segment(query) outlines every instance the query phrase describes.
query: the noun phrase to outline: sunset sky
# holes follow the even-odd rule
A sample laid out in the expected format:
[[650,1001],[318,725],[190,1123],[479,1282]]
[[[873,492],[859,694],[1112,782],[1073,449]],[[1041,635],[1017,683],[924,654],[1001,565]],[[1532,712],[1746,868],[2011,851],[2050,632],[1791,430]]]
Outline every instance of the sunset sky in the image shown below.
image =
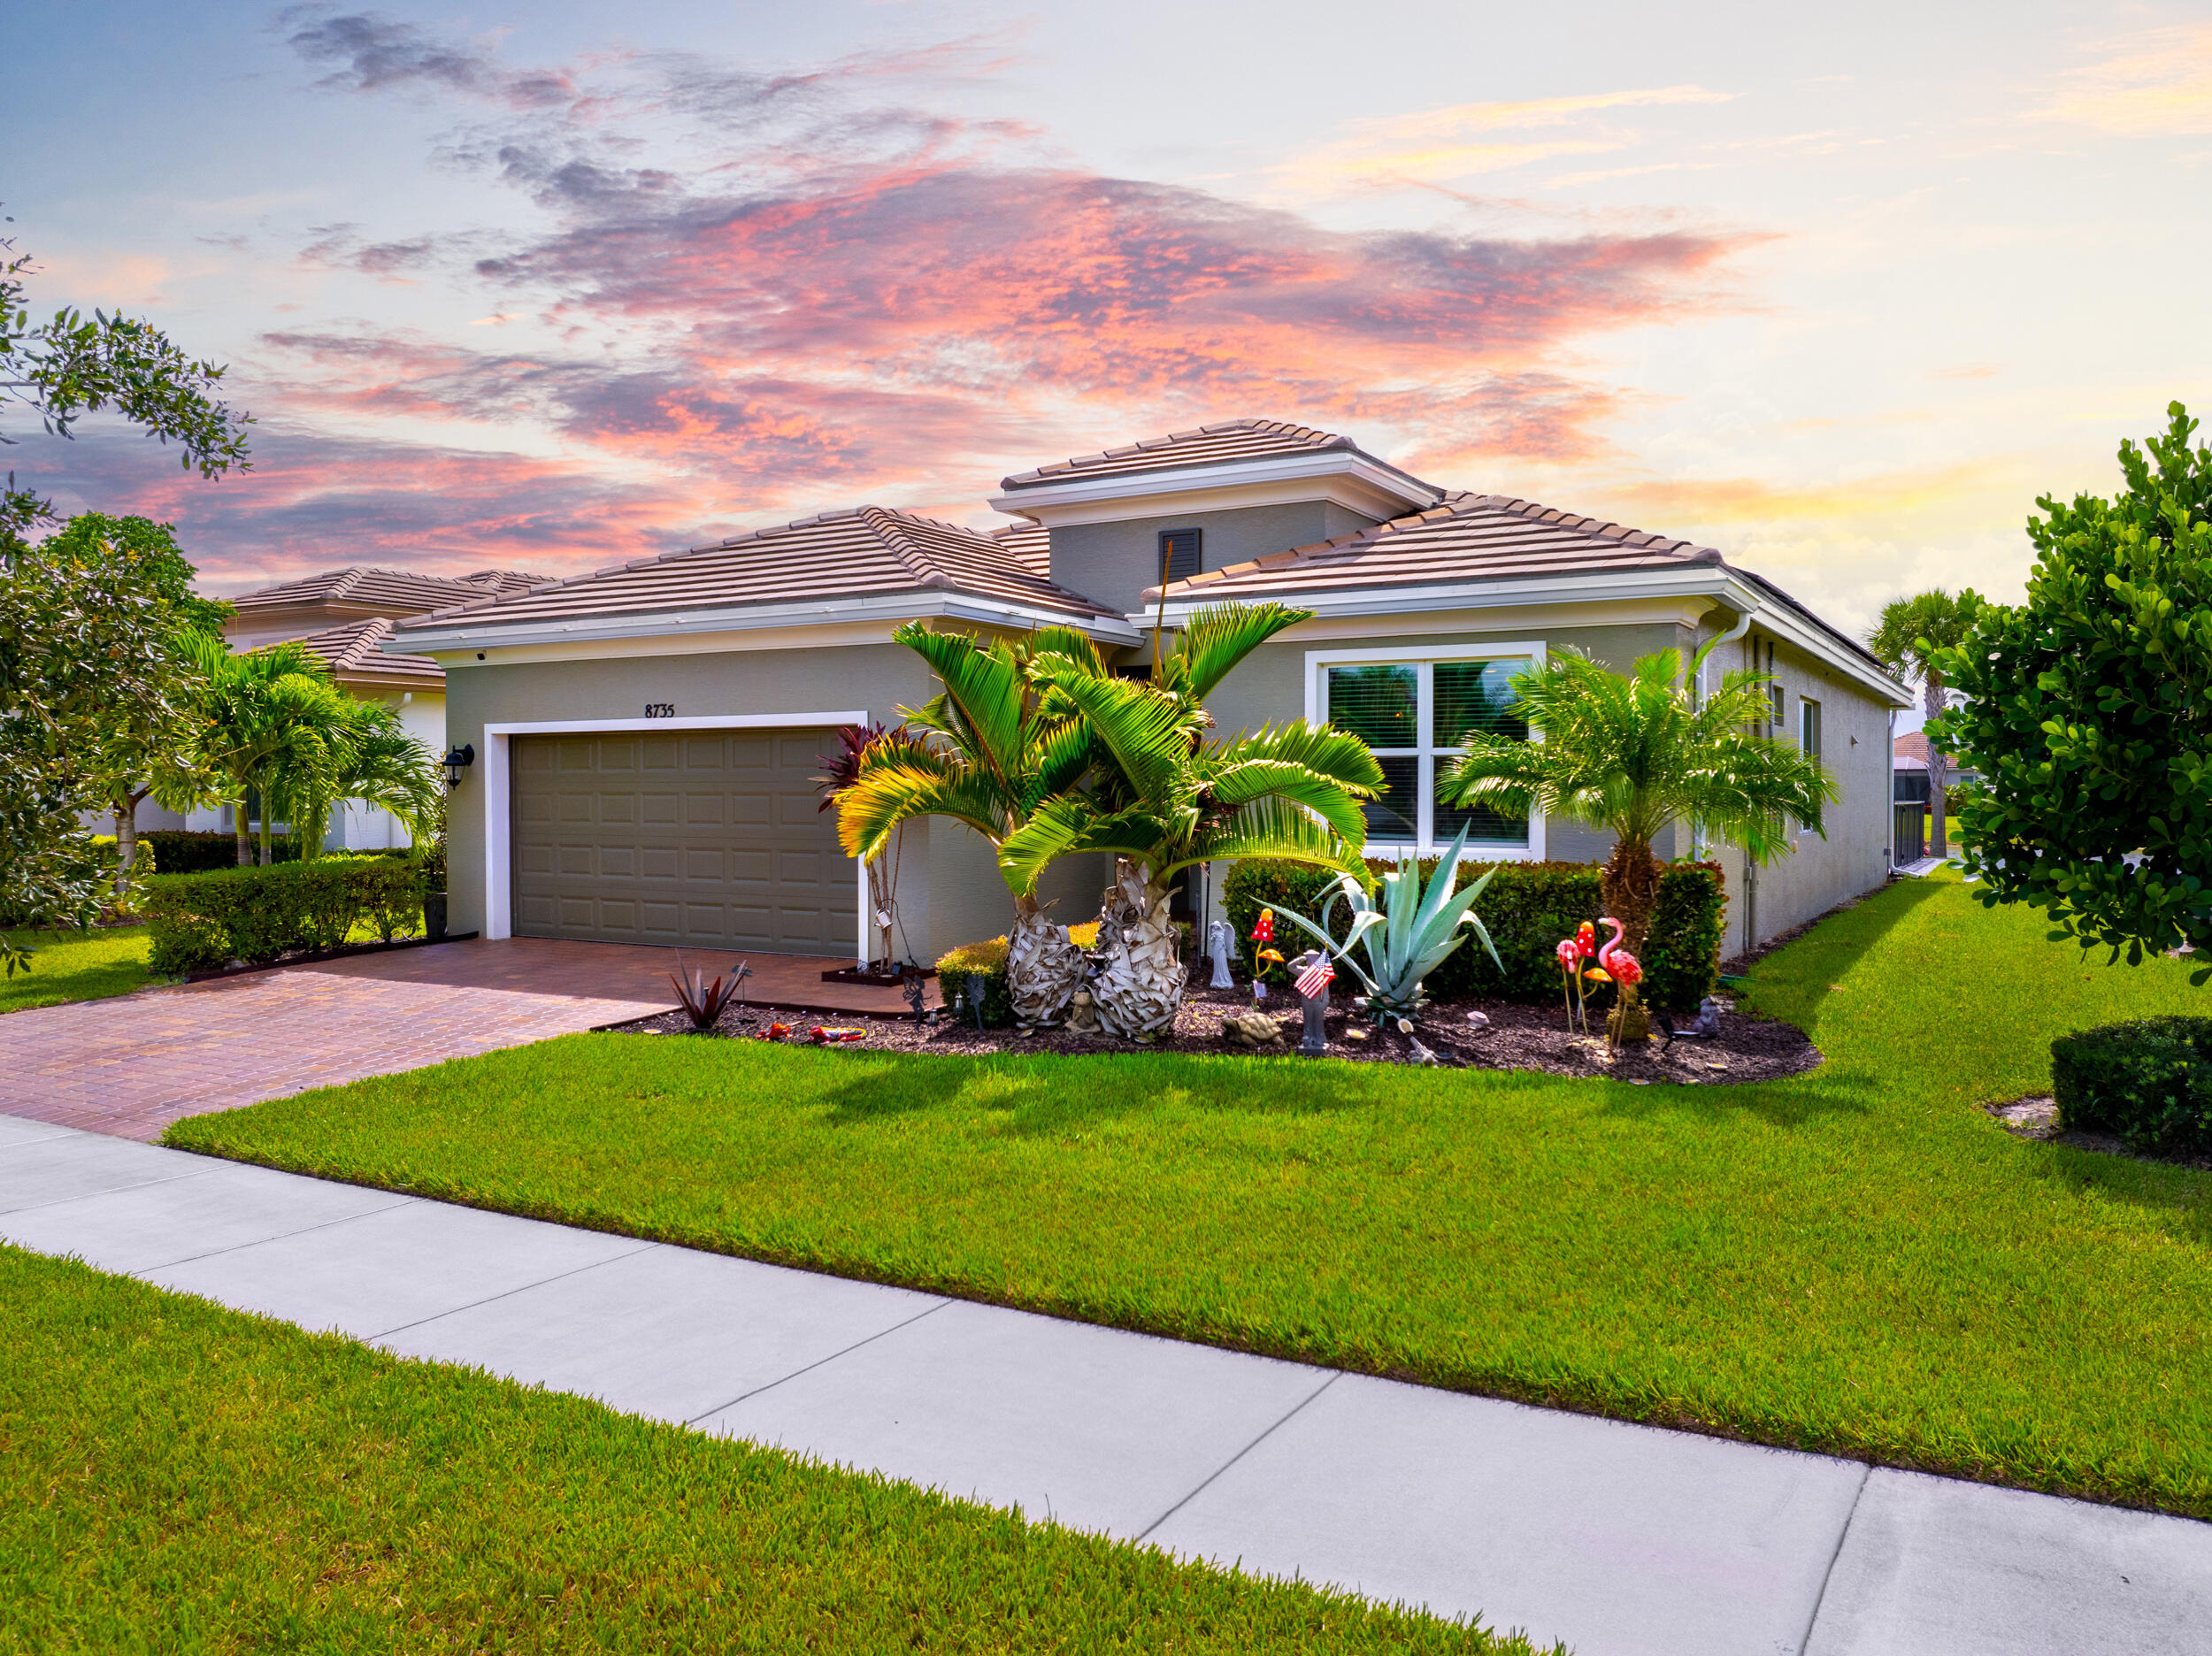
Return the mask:
[[1004,472],[1214,418],[1254,415],[1326,426],[1440,484],[1522,496],[1715,544],[1855,629],[1888,597],[1936,583],[2017,596],[2035,495],[2112,488],[2117,439],[2155,428],[2170,399],[2212,410],[2212,6],[1247,4],[522,4],[385,11],[85,1],[19,27],[4,68],[9,231],[38,260],[32,304],[125,307],[230,366],[229,394],[257,417],[252,472],[205,483],[147,441],[94,421],[65,445],[15,415],[4,463],[60,504],[169,518],[217,592],[342,564],[575,572],[823,510],[872,502],[987,525],[985,497]]

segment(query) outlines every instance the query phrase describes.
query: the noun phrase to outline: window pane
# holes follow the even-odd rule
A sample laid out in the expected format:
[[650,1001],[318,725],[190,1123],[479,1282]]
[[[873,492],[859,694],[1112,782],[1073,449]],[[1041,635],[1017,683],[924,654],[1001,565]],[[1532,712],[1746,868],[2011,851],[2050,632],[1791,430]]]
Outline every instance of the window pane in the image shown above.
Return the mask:
[[1409,748],[1417,742],[1417,670],[1411,665],[1370,665],[1329,669],[1327,685],[1328,722],[1379,748]]
[[1506,711],[1518,700],[1510,681],[1532,664],[1525,658],[1490,662],[1439,662],[1433,667],[1433,741],[1438,748],[1458,747],[1471,732],[1485,732],[1525,740],[1527,737],[1526,723]]
[[1433,807],[1433,840],[1438,847],[1447,848],[1463,825],[1470,828],[1470,844],[1525,846],[1529,844],[1529,824],[1526,814],[1509,815],[1487,807],[1458,808],[1439,801]]
[[1379,757],[1377,762],[1383,774],[1385,788],[1379,797],[1363,803],[1370,843],[1379,841],[1410,844],[1417,840],[1419,760],[1417,756]]

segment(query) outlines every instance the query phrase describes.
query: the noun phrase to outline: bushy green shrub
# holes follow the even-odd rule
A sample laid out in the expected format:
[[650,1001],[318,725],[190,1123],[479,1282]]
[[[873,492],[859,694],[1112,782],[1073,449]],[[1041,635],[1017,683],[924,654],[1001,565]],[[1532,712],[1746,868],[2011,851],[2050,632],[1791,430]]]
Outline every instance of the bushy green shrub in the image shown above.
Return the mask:
[[[155,850],[157,871],[166,874],[181,874],[225,870],[237,866],[235,837],[230,832],[158,829],[143,831],[138,836],[139,846]],[[279,835],[273,839],[273,855],[278,863],[298,860],[299,844],[289,837]]]
[[[1493,939],[1502,970],[1476,942],[1464,945],[1440,964],[1426,983],[1432,999],[1549,1000],[1559,993],[1560,973],[1555,952],[1558,941],[1601,913],[1601,868],[1593,863],[1511,862],[1502,864],[1475,910]],[[1694,1012],[1716,979],[1726,902],[1720,868],[1712,863],[1674,863],[1664,869],[1646,954],[1645,1004],[1669,1012]],[[1222,885],[1223,905],[1248,965],[1250,932],[1263,901],[1317,919],[1335,877],[1325,870],[1289,862],[1241,862]],[[1493,866],[1470,861],[1462,864],[1453,889],[1463,889]],[[1349,924],[1347,906],[1340,902],[1331,918],[1333,934],[1341,941]],[[1368,866],[1379,877],[1395,869],[1395,862],[1371,858]],[[1270,965],[1265,978],[1271,984],[1287,984],[1285,969]],[[1425,879],[1435,868],[1432,858],[1421,863]],[[1302,945],[1294,943],[1280,951],[1294,955]]]
[[2212,1017],[2162,1016],[2101,1026],[2055,1039],[2052,1046],[2054,1092],[2062,1122],[2066,1128],[2112,1134],[2141,1153],[2170,1156],[2212,1154]]
[[163,977],[222,964],[234,958],[254,963],[267,962],[293,951],[331,949],[343,944],[357,922],[374,919],[383,935],[420,924],[423,887],[421,869],[404,855],[373,854],[365,856],[330,855],[309,862],[156,876],[148,880],[142,912],[150,929],[150,970]]
[[[984,1020],[987,1026],[1003,1027],[1015,1022],[1008,977],[1009,939],[1002,937],[959,946],[941,955],[936,962],[942,1003],[949,1008],[956,993],[965,996],[971,975],[980,975],[985,978]],[[1095,921],[1069,926],[1070,939],[1079,947],[1087,950],[1095,947],[1099,924]],[[962,1016],[971,1023],[974,1016],[972,1006],[965,1006]]]

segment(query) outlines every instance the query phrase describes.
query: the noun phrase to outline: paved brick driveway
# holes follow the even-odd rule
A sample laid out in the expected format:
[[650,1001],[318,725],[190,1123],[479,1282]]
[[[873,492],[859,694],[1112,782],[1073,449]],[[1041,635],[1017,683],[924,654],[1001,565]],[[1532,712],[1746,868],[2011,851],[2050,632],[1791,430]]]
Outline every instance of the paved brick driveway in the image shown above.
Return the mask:
[[[450,943],[0,1016],[0,1113],[150,1141],[177,1118],[614,1024],[671,1008],[674,950],[534,939]],[[808,988],[820,993],[820,961],[757,956],[748,998],[764,1000]],[[894,991],[845,992],[855,1010],[898,1010]],[[728,963],[723,955],[688,955],[687,962],[716,971]]]

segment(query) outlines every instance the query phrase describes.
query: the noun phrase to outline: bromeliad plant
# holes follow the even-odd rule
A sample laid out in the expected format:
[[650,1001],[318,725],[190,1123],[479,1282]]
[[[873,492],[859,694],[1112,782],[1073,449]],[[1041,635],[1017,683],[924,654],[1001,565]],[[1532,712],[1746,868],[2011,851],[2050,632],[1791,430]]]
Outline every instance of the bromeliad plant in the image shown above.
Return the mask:
[[[1382,901],[1377,905],[1358,877],[1346,873],[1323,908],[1319,923],[1269,904],[1266,909],[1302,928],[1364,985],[1366,1008],[1379,1024],[1409,1018],[1425,1004],[1425,977],[1463,943],[1470,927],[1496,963],[1498,957],[1491,937],[1471,908],[1496,872],[1494,867],[1456,894],[1452,889],[1469,831],[1463,828],[1425,886],[1417,863],[1409,863],[1381,878]],[[1343,945],[1330,935],[1330,918],[1339,900],[1348,903],[1351,926]],[[1350,955],[1352,946],[1358,945],[1367,962],[1364,968]]]
[[682,1010],[686,1013],[695,1031],[712,1031],[727,1006],[738,996],[743,979],[751,975],[749,965],[741,960],[728,973],[708,980],[700,968],[682,969],[680,956],[680,972],[670,974],[672,984],[675,986]]

